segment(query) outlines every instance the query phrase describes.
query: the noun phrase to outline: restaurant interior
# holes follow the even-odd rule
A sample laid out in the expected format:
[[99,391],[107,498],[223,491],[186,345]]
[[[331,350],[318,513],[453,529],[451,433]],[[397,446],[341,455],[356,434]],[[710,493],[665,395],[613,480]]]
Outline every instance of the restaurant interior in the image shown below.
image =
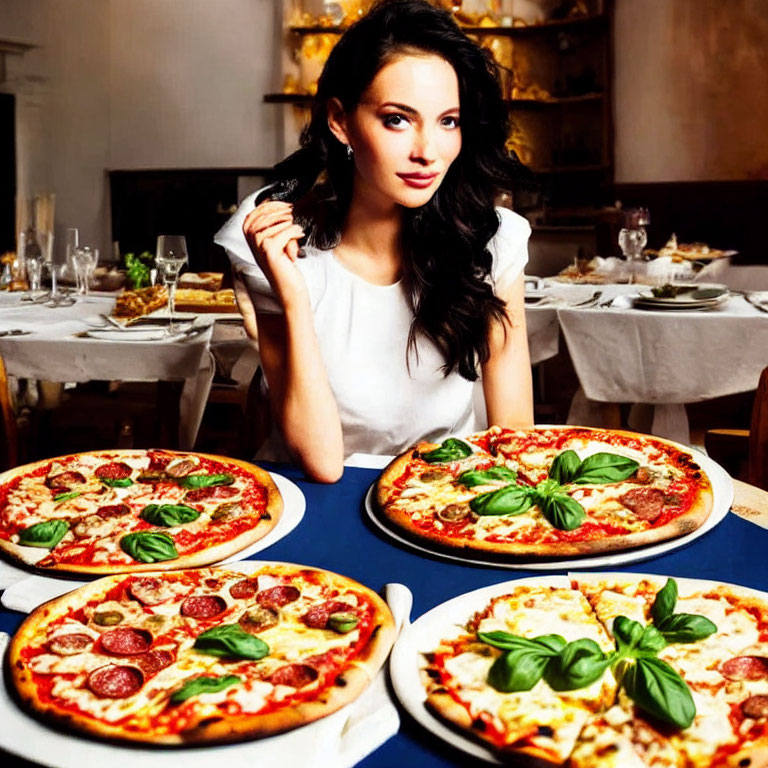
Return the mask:
[[[228,253],[212,239],[245,197],[270,182],[273,165],[297,147],[323,63],[339,36],[368,6],[360,0],[0,0],[0,402],[3,426],[0,470],[80,451],[161,447],[250,460],[270,430],[269,406],[263,393],[258,344],[247,336],[234,301]],[[530,171],[500,202],[525,217],[532,226],[525,277],[525,312],[531,354],[535,423],[629,430],[675,441],[711,457],[738,483],[740,503],[768,529],[768,262],[765,218],[768,204],[768,2],[759,0],[443,0],[460,25],[500,63],[511,128],[507,145]],[[87,316],[107,317],[121,292],[140,287],[134,269],[157,278],[162,234],[184,236],[186,261],[178,278],[177,337],[146,329],[145,344],[128,344],[118,327],[88,328]],[[336,764],[375,767],[404,763],[431,766],[488,764],[485,757],[420,735],[418,724],[401,716],[405,735],[387,752]],[[368,577],[358,551],[346,571],[372,580],[383,574],[386,550],[366,522],[365,537],[381,568]],[[451,567],[437,561],[454,590],[431,588],[414,607],[426,608],[458,589]],[[744,525],[730,532],[732,547],[760,556]],[[307,514],[336,502],[307,482]],[[23,265],[35,248],[43,255],[35,287]],[[14,753],[42,765],[43,753],[11,749],[0,739],[0,754]],[[668,566],[682,573],[696,558],[689,550]],[[495,572],[473,567],[469,584],[480,586]],[[324,547],[313,564],[342,569]],[[765,557],[748,582],[765,589]],[[352,476],[361,498],[372,475]],[[75,261],[87,251],[94,260],[81,272]],[[711,540],[702,561],[717,557],[718,545]],[[712,569],[708,578],[739,577]]]

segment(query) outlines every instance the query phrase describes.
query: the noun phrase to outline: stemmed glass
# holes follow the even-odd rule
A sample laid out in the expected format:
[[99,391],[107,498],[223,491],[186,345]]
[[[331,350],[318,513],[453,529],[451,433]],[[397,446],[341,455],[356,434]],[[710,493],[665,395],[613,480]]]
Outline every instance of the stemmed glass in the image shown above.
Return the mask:
[[640,260],[643,249],[647,243],[647,233],[645,227],[651,222],[648,210],[644,208],[634,208],[625,210],[624,219],[624,227],[619,231],[618,243],[627,262],[628,270],[628,283],[636,283],[636,279],[637,262]]
[[169,335],[175,333],[173,322],[175,306],[175,295],[178,278],[181,269],[187,261],[187,249],[185,237],[181,235],[159,235],[157,239],[155,266],[159,276],[167,287],[168,291],[169,323],[168,329]]
[[88,295],[89,291],[89,284],[98,261],[99,250],[86,246],[75,248],[73,253],[73,257],[77,286],[77,293],[83,295]]

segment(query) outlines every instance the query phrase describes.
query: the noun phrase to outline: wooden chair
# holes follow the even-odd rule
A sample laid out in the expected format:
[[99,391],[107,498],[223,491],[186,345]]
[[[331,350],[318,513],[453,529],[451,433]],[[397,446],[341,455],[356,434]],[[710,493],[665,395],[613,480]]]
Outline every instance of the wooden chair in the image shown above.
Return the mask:
[[768,490],[768,366],[761,373],[752,409],[749,430],[727,429],[711,429],[705,433],[705,447],[708,453],[714,460],[724,464],[732,464],[740,459],[746,463],[746,482],[764,490]]
[[19,432],[5,367],[2,357],[0,357],[0,422],[2,426],[2,434],[0,438],[0,470],[4,471],[18,465],[19,453]]

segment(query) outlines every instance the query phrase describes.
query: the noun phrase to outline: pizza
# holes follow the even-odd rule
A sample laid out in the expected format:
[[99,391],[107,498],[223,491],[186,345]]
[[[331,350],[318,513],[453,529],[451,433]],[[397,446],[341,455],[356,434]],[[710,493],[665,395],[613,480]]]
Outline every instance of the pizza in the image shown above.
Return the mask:
[[168,301],[168,291],[165,285],[157,285],[138,289],[126,290],[117,295],[112,315],[117,318],[130,320],[143,316],[166,306]]
[[768,759],[768,595],[744,588],[712,582],[630,574],[583,574],[507,583],[480,600],[469,594],[463,620],[434,621],[427,634],[439,639],[424,651],[420,667],[425,705],[432,713],[481,743],[504,762],[516,757],[516,764],[554,765],[572,768],[740,768],[765,766]]
[[705,522],[714,504],[711,482],[688,449],[663,439],[635,433],[577,427],[560,427],[513,430],[494,427],[463,439],[450,438],[439,445],[424,442],[393,460],[385,469],[376,483],[375,502],[379,514],[409,537],[455,551],[481,551],[489,555],[549,557],[589,555],[648,545],[691,532]]
[[205,289],[179,288],[176,293],[175,306],[179,311],[206,312],[238,313],[238,309],[235,301],[234,290],[230,288],[212,291]]
[[88,574],[102,574],[184,568],[210,564],[243,550],[269,533],[279,521],[283,508],[281,495],[270,475],[259,467],[241,461],[197,453],[139,449],[93,451],[41,461],[0,474],[0,551],[17,561],[48,571],[65,571]]
[[215,568],[107,576],[39,607],[23,622],[11,643],[8,656],[11,683],[23,708],[51,723],[97,737],[154,744],[208,744],[267,736],[297,727],[327,715],[355,699],[372,680],[388,653],[394,638],[394,621],[385,602],[372,590],[348,578],[319,569],[290,564],[251,562]]

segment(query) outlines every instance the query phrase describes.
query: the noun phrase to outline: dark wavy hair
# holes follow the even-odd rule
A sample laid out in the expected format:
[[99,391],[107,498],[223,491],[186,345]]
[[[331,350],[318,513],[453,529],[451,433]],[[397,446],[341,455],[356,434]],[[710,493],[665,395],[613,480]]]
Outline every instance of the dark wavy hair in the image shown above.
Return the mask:
[[338,98],[348,115],[357,107],[363,93],[381,68],[401,54],[436,54],[451,64],[458,78],[462,148],[435,195],[423,207],[403,210],[401,245],[403,257],[403,282],[413,313],[408,348],[418,353],[417,340],[421,335],[432,341],[443,355],[445,375],[455,370],[467,380],[477,380],[477,364],[489,358],[488,331],[494,322],[505,322],[504,304],[494,293],[489,280],[493,258],[486,247],[500,225],[493,203],[499,192],[508,190],[523,168],[515,156],[505,150],[509,114],[501,94],[498,69],[491,55],[464,35],[449,13],[421,0],[382,0],[345,32],[331,52],[318,83],[311,120],[302,132],[299,149],[275,167],[276,178],[285,182],[285,197],[293,201],[295,215],[307,232],[307,242],[323,249],[337,246],[352,194],[353,164],[347,159],[345,146],[334,137],[328,126],[327,109],[330,99]]

